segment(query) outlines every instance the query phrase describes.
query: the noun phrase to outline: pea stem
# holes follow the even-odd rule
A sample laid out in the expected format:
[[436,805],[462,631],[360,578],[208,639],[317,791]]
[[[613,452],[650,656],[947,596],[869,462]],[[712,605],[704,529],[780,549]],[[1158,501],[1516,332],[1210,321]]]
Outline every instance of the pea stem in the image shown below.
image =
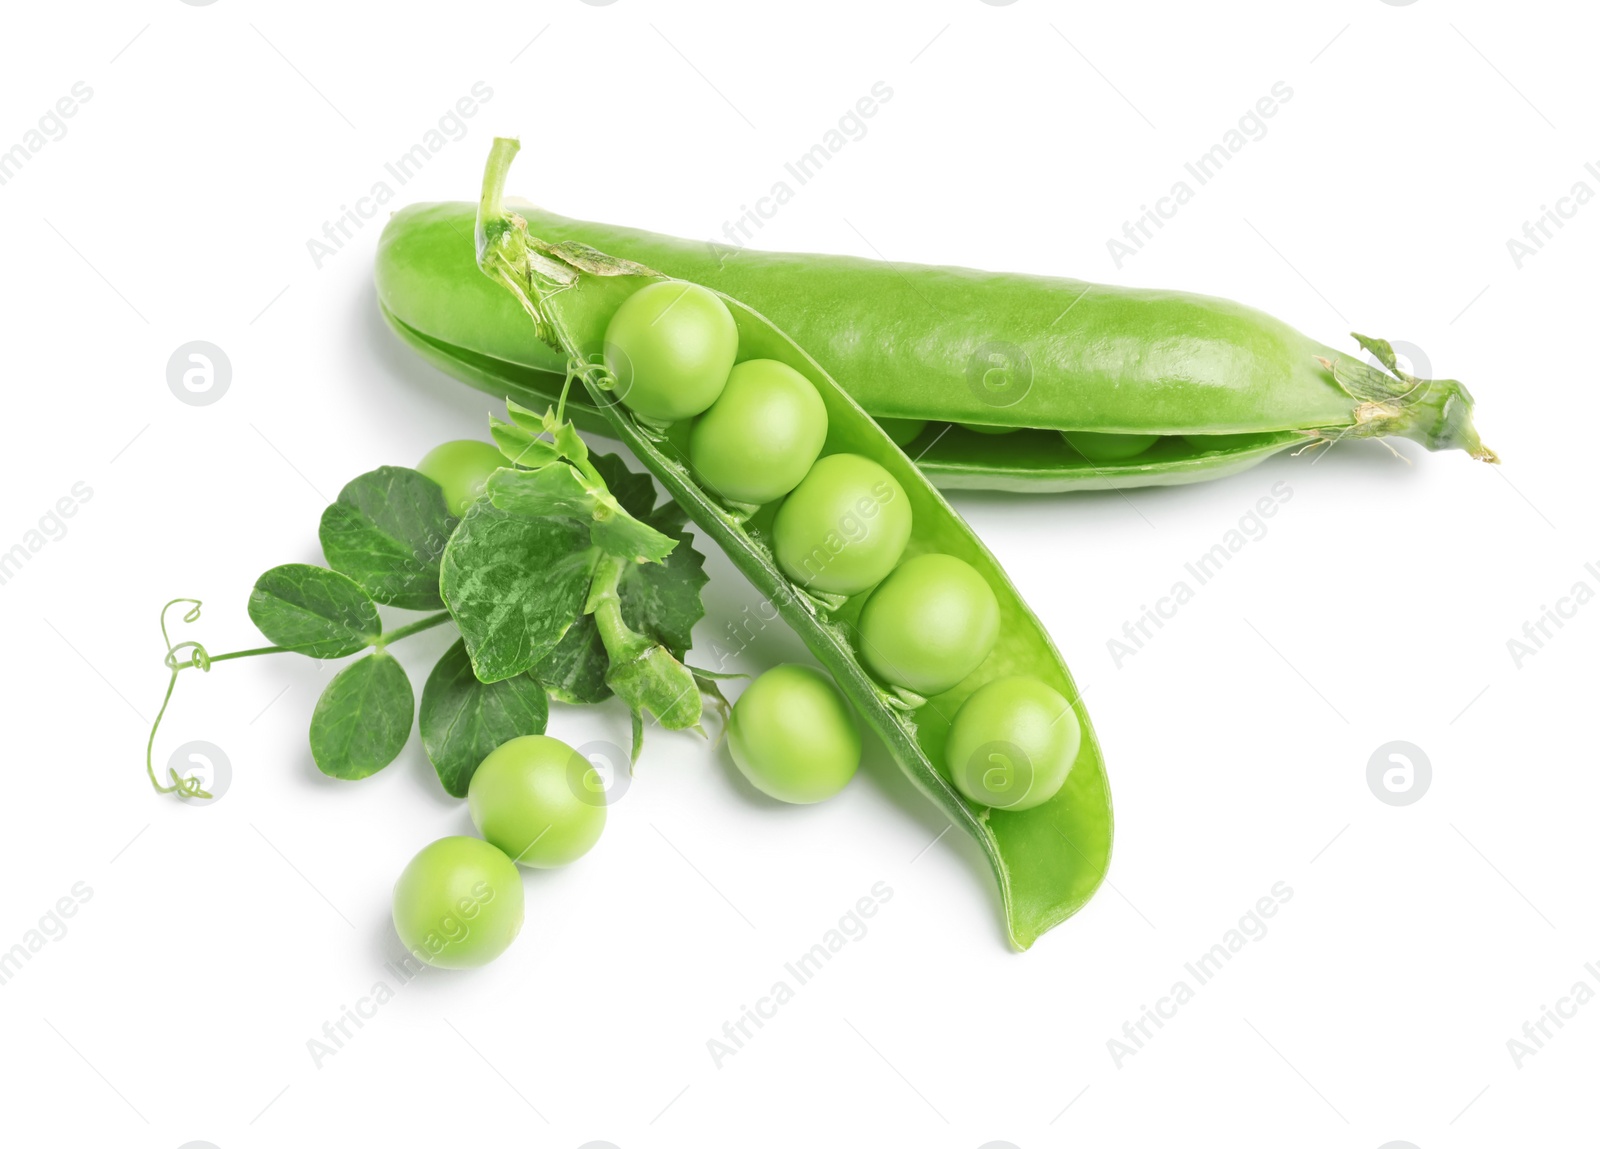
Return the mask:
[[[147,775],[157,793],[177,793],[182,797],[211,798],[196,779],[180,775],[169,766],[170,785],[162,785],[156,775],[153,763],[153,745],[172,697],[180,671],[192,668],[208,671],[214,663],[268,654],[294,652],[292,648],[274,645],[211,655],[201,643],[193,641],[173,643],[168,633],[166,616],[171,607],[180,603],[192,605],[182,617],[187,624],[198,621],[201,605],[199,600],[182,598],[169,601],[162,609],[160,619],[162,636],[167,645],[164,661],[170,672],[168,684],[147,740],[146,755]],[[448,611],[441,611],[378,635],[370,644],[375,650],[382,650],[391,643],[450,621],[452,617]],[[186,653],[188,658],[180,661],[180,656]]]
[[[452,617],[449,611],[442,611],[382,634],[373,644],[376,648],[381,649],[391,643],[450,621]],[[264,648],[263,652],[280,648]]]

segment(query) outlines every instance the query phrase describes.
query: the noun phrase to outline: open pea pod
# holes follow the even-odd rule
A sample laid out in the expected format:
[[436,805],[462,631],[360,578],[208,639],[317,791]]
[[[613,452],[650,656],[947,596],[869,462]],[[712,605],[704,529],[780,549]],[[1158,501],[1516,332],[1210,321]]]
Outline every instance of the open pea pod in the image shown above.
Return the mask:
[[[737,325],[740,359],[777,359],[814,384],[829,415],[825,454],[848,452],[868,457],[886,469],[905,490],[912,513],[912,532],[905,556],[937,551],[966,560],[997,595],[1002,621],[998,642],[987,660],[964,683],[915,707],[871,678],[856,655],[850,624],[864,594],[832,609],[791,582],[776,563],[763,517],[724,504],[702,488],[669,435],[637,419],[613,397],[601,354],[607,324],[627,297],[665,276],[635,263],[617,260],[582,245],[551,245],[528,233],[524,219],[504,210],[499,192],[518,144],[497,139],[490,157],[478,225],[479,262],[485,273],[516,296],[539,335],[563,354],[610,433],[624,442],[795,630],[920,790],[981,845],[998,881],[1009,938],[1021,950],[1085,904],[1105,877],[1111,849],[1113,811],[1100,748],[1069,671],[1048,635],[987,549],[892,440],[814,360],[770,320],[732,297],[722,296]],[[1062,788],[1045,803],[1021,812],[969,804],[941,766],[951,721],[961,702],[985,682],[1014,673],[1036,677],[1069,699],[1082,730],[1078,752]]]
[[[546,243],[582,243],[738,298],[769,317],[818,358],[867,412],[879,419],[932,421],[905,447],[937,486],[1040,492],[1183,484],[1232,474],[1286,449],[1380,435],[1409,437],[1433,450],[1461,449],[1480,459],[1496,461],[1472,427],[1473,396],[1458,381],[1418,379],[1402,370],[1388,342],[1356,336],[1371,360],[1331,349],[1265,313],[1230,301],[1180,292],[1110,286],[1067,279],[890,263],[847,256],[762,252],[576,220],[516,200],[511,205]],[[462,239],[472,230],[473,204],[439,203],[411,206],[393,215],[380,241],[376,279],[383,312],[400,336],[442,370],[474,386],[534,406],[554,400],[566,382],[563,356],[534,334],[515,301],[478,275]],[[1057,432],[1159,437],[1153,446],[1128,458],[1084,457]],[[568,412],[585,429],[604,429],[600,413],[578,396]],[[1014,430],[1004,437],[976,433],[961,424]]]

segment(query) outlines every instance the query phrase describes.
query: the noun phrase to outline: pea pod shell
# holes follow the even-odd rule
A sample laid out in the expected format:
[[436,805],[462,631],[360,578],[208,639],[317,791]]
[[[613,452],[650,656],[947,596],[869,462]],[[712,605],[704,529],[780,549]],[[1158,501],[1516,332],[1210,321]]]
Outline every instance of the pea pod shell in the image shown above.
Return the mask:
[[[1490,459],[1471,426],[1471,396],[1458,382],[1395,378],[1300,334],[1271,316],[1230,301],[1178,292],[1113,287],[1072,280],[941,267],[898,265],[855,257],[737,250],[630,229],[578,221],[516,203],[534,232],[546,240],[588,243],[669,274],[717,288],[768,315],[837,376],[873,416],[1036,428],[1169,435],[1258,433],[1271,436],[1214,454],[1166,443],[1157,458],[1093,465],[1042,435],[1019,457],[1012,442],[972,443],[937,429],[918,441],[919,464],[940,486],[1030,490],[1065,490],[1190,482],[1238,470],[1313,435],[1328,438],[1405,434],[1435,449],[1458,446]],[[522,368],[524,386],[559,387],[560,358],[530,330],[511,299],[490,300],[489,283],[471,284],[471,265],[459,242],[472,216],[471,204],[413,205],[391,219],[379,249],[378,282],[385,313],[409,341],[429,341],[435,362],[478,386],[496,386]]]
[[[698,486],[672,440],[643,427],[602,388],[598,371],[581,371],[579,376],[614,433],[638,456],[700,528],[712,537],[803,640],[919,789],[980,844],[997,878],[1009,940],[1021,950],[1086,904],[1105,876],[1113,840],[1110,794],[1100,747],[1070,673],[1049,636],[985,547],[931,484],[849,395],[799,345],[757,311],[724,294],[738,327],[741,358],[774,358],[796,370],[816,386],[827,408],[830,426],[824,451],[861,453],[883,465],[904,488],[913,512],[913,532],[906,556],[936,550],[969,562],[996,592],[1001,608],[1001,634],[993,654],[965,683],[930,700],[911,715],[899,700],[871,679],[854,654],[848,623],[851,607],[831,617],[782,575],[765,540]],[[1026,812],[977,808],[961,796],[940,766],[951,719],[964,698],[985,681],[1007,674],[1031,674],[1070,699],[1083,731],[1077,757],[1061,790],[1051,800]],[[608,320],[625,297],[655,277],[642,275],[578,275],[554,293],[539,266],[523,262],[503,231],[479,242],[487,271],[525,297],[543,327],[578,363],[594,363]]]

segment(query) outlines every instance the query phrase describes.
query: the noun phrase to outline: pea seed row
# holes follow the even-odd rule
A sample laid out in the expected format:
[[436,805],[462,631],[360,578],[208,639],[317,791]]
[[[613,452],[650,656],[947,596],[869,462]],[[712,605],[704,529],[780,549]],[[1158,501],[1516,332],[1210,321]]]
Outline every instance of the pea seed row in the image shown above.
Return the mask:
[[[809,591],[840,603],[864,595],[856,630],[858,656],[875,677],[924,701],[960,688],[979,670],[1000,639],[1001,617],[996,594],[976,569],[959,557],[934,552],[904,557],[913,527],[910,501],[893,475],[870,457],[845,451],[823,454],[829,428],[827,408],[812,382],[776,359],[738,360],[738,326],[718,295],[694,284],[664,279],[641,288],[619,306],[605,330],[605,358],[617,398],[637,416],[661,425],[695,419],[688,436],[690,465],[704,487],[727,503],[750,512],[779,501],[770,529],[772,550],[783,574]],[[1060,789],[1078,752],[1082,730],[1068,701],[1046,683],[1029,676],[1004,676],[979,685],[961,700],[950,729],[944,763],[957,790],[978,805],[1020,812],[1045,802]],[[815,802],[842,790],[859,763],[860,738],[833,684],[801,667],[779,667],[760,677],[736,702],[728,738],[735,763],[756,787],[782,801]],[[892,436],[909,441],[921,427],[895,427]]]

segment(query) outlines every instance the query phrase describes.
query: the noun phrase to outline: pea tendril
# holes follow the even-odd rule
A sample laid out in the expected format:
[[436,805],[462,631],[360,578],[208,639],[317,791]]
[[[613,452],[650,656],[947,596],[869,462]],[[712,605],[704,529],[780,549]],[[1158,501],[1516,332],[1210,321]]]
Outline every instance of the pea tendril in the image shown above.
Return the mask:
[[[202,787],[198,779],[180,774],[173,768],[168,768],[171,785],[163,785],[157,777],[153,763],[153,745],[174,692],[179,673],[187,669],[197,669],[208,673],[214,663],[269,654],[293,652],[293,648],[275,645],[238,650],[215,655],[210,654],[202,643],[192,640],[173,643],[168,630],[167,614],[175,606],[187,603],[189,607],[181,617],[184,623],[193,624],[200,619],[202,604],[200,600],[189,598],[174,598],[161,608],[159,619],[162,638],[167,647],[162,661],[171,674],[161,704],[152,724],[147,742],[146,755],[147,775],[157,793],[176,793],[181,797],[208,799],[214,796]],[[370,645],[381,652],[388,644],[432,628],[452,619],[449,611],[441,611],[379,635]]]

